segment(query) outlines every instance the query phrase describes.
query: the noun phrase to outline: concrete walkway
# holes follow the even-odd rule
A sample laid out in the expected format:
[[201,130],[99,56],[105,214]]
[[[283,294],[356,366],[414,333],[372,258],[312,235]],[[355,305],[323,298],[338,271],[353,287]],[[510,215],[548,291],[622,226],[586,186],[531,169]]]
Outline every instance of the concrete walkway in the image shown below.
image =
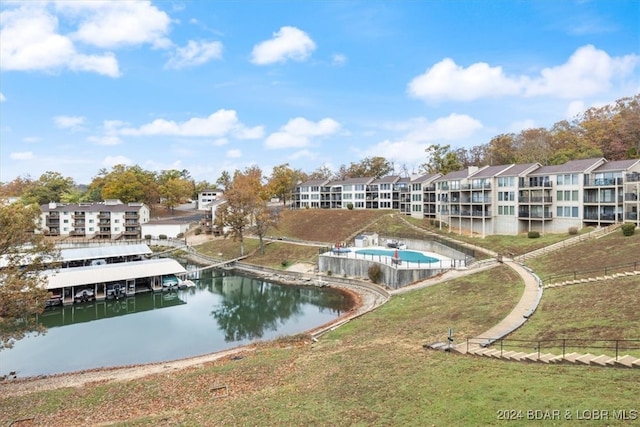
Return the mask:
[[461,353],[476,350],[504,337],[520,327],[533,313],[537,307],[542,296],[543,289],[538,278],[523,266],[511,260],[505,260],[504,264],[508,266],[520,275],[523,280],[525,288],[522,296],[518,303],[510,313],[499,323],[477,337],[469,339],[468,342],[456,344],[455,349]]

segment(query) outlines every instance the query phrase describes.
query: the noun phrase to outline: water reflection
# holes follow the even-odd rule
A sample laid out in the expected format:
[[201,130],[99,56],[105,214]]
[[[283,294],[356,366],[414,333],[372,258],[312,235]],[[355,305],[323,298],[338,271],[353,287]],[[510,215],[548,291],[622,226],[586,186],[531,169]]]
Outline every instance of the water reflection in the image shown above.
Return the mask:
[[19,377],[49,374],[95,368],[164,361],[210,353],[249,343],[258,339],[267,340],[308,330],[331,321],[349,309],[350,300],[342,294],[327,288],[284,286],[218,271],[204,271],[190,276],[196,287],[170,292],[141,294],[120,300],[101,301],[47,309],[38,319],[48,329],[45,335],[29,336],[17,342],[13,349],[0,351],[0,376],[16,371]]

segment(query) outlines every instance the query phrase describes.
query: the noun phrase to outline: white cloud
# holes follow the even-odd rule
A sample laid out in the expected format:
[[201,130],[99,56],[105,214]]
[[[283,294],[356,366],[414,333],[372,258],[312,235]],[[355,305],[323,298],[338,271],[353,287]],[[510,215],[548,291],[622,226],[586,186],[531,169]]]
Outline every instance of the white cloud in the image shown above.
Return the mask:
[[526,96],[550,96],[562,98],[572,98],[607,93],[615,80],[622,80],[633,72],[640,62],[640,56],[631,54],[620,57],[611,57],[605,51],[597,49],[590,44],[576,50],[564,65],[543,68],[538,76],[507,76],[500,66],[493,67],[485,63],[475,63],[466,68],[459,66],[452,59],[447,58],[435,64],[423,74],[416,77],[409,83],[407,90],[410,96],[427,100],[452,100],[469,101],[481,98],[513,95]]
[[508,127],[509,132],[518,133],[524,130],[531,129],[533,129],[537,127],[535,121],[531,119],[525,119],[527,120],[518,121],[511,123]]
[[454,114],[431,121],[421,117],[402,122],[383,124],[384,128],[395,132],[400,131],[406,133],[397,139],[386,139],[370,147],[363,152],[362,156],[382,156],[392,161],[411,164],[421,163],[423,160],[418,153],[424,153],[425,148],[432,143],[447,141],[459,141],[470,137],[477,131],[483,128],[482,123],[476,119],[467,115]]
[[610,90],[613,80],[618,79],[630,74],[640,63],[640,56],[632,54],[613,58],[608,55],[605,51],[597,49],[591,44],[580,48],[572,55],[566,63],[559,66],[546,68],[541,71],[541,76],[535,79],[524,89],[527,96],[546,95],[553,95],[563,98],[573,98],[594,95]]
[[216,146],[221,146],[225,145],[229,143],[229,140],[226,138],[217,138],[217,139],[213,141],[213,145]]
[[124,128],[120,130],[120,134],[124,135],[141,136],[154,136],[161,135],[195,137],[223,137],[228,135],[235,136],[242,139],[256,139],[262,137],[262,127],[252,128],[246,128],[239,120],[235,111],[221,109],[204,118],[195,117],[181,123],[169,120],[161,119],[157,119],[138,128]]
[[214,59],[221,59],[223,47],[222,43],[218,41],[208,42],[198,42],[190,40],[186,46],[176,48],[176,49],[171,58],[165,65],[166,68],[178,69],[200,65]]
[[0,69],[20,71],[34,70],[53,71],[66,68],[75,71],[86,71],[93,72],[111,77],[118,77],[120,74],[117,61],[112,53],[108,52],[101,55],[86,55],[78,52],[70,38],[58,33],[58,18],[50,13],[38,3],[24,5],[19,8],[6,10],[0,13]]
[[237,149],[230,149],[232,150],[228,150],[226,154],[226,157],[231,158],[238,158],[242,157],[242,153],[241,150]]
[[272,39],[264,41],[254,46],[252,53],[252,62],[259,65],[265,65],[289,60],[302,61],[306,60],[316,48],[315,42],[303,31],[294,27],[286,26],[280,28],[280,30],[274,34]]
[[292,160],[293,161],[302,159],[306,158],[307,159],[314,159],[318,157],[318,153],[310,151],[311,150],[306,149],[302,149],[302,150],[297,151],[289,156],[288,159]]
[[131,159],[121,155],[117,155],[119,156],[108,156],[104,158],[102,162],[103,166],[108,167],[112,167],[119,164],[127,165],[131,165],[132,163]]
[[439,118],[432,122],[426,120],[421,118],[414,121],[414,125],[407,136],[408,139],[416,141],[436,141],[441,140],[450,141],[468,138],[475,132],[483,127],[482,123],[478,120],[467,115],[453,113],[446,117]]
[[87,142],[88,141],[96,145],[110,146],[122,144],[123,141],[116,135],[103,135],[101,136],[91,136],[87,138]]
[[385,140],[367,149],[363,154],[365,156],[378,156],[383,157],[390,161],[405,163],[412,163],[419,162],[423,163],[425,160],[416,158],[423,155],[424,151],[428,144],[423,142],[404,140],[399,140],[393,141],[389,140]]
[[79,128],[85,122],[85,118],[81,116],[57,116],[53,118],[56,127],[63,129],[68,129],[75,130]]
[[566,115],[565,115],[567,119],[572,119],[586,110],[584,101],[572,101],[569,105],[566,112]]
[[0,94],[0,102],[2,102],[6,101],[6,97],[1,93]]
[[409,83],[408,92],[412,97],[437,100],[444,99],[450,99],[468,101],[480,98],[504,95],[514,95],[519,93],[521,85],[517,80],[506,76],[501,67],[492,67],[485,63],[477,63],[465,68],[458,65],[450,58],[446,58],[433,66],[423,74],[416,77]]
[[334,54],[332,57],[332,61],[333,65],[338,66],[342,66],[347,63],[347,58],[345,55],[341,54]]
[[287,124],[281,127],[279,131],[273,133],[268,136],[265,142],[266,147],[272,149],[299,147],[305,147],[311,144],[311,139],[315,137],[321,137],[331,135],[337,133],[341,127],[340,123],[330,118],[325,118],[317,122],[313,122],[301,117],[290,120]]
[[56,9],[62,13],[80,21],[76,32],[70,34],[72,38],[83,43],[103,48],[114,48],[144,44],[150,44],[156,48],[166,48],[172,45],[166,35],[169,31],[170,18],[167,14],[156,7],[149,1],[94,1],[86,2],[72,1],[56,3]]
[[10,153],[10,159],[15,160],[32,160],[34,157],[33,152],[29,151],[25,151],[27,152],[14,152]]

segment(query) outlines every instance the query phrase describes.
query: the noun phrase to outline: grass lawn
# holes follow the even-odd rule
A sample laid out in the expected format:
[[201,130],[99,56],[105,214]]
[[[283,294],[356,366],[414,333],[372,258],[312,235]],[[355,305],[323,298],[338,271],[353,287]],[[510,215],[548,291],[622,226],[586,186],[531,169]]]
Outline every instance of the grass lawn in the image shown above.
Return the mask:
[[[579,284],[547,289],[536,312],[522,327],[507,338],[506,343],[516,344],[516,340],[532,340],[527,347],[532,348],[537,340],[548,341],[541,344],[554,354],[562,354],[562,339],[569,339],[564,343],[566,353],[575,352],[581,353],[604,354],[615,357],[615,340],[633,339],[637,342],[619,343],[619,355],[630,354],[640,358],[640,321],[638,307],[640,296],[640,275],[631,277],[592,283]],[[632,350],[622,348],[627,346],[638,347]]]
[[[628,265],[637,262],[637,268],[640,268],[640,232],[626,238],[619,230],[613,233],[598,239],[587,240],[567,248],[562,249],[561,256],[558,256],[559,252],[553,252],[527,261],[527,265],[532,268],[545,284],[577,278],[604,276],[606,266],[608,275],[619,271],[630,271],[634,269]],[[623,268],[615,266],[627,265]]]
[[[339,328],[312,345],[306,337],[298,336],[267,344],[241,358],[214,362],[201,366],[121,383],[90,384],[82,388],[40,392],[20,397],[0,397],[0,420],[34,417],[40,425],[83,425],[105,423],[140,426],[163,425],[404,425],[460,425],[479,426],[501,424],[502,410],[523,417],[510,425],[532,425],[526,418],[535,416],[535,410],[568,411],[574,419],[582,409],[637,409],[640,386],[640,370],[608,369],[579,366],[516,363],[424,350],[422,344],[445,338],[449,327],[454,327],[457,341],[488,329],[504,317],[521,297],[522,284],[512,271],[503,266],[476,275],[396,296],[386,305]],[[229,397],[218,397],[212,388],[221,385],[229,386]],[[602,425],[596,421],[583,421],[580,425]],[[630,425],[622,422],[609,421],[607,425]]]

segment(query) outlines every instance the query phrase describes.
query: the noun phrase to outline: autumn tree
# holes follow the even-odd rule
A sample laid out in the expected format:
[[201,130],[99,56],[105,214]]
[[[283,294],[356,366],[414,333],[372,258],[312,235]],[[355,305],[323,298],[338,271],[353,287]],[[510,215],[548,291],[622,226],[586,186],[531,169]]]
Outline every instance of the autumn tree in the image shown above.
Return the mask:
[[316,169],[311,173],[301,179],[302,181],[309,180],[327,180],[331,179],[334,175],[332,170],[326,165],[322,165]]
[[238,171],[235,172],[233,178],[225,192],[225,197],[226,203],[219,207],[216,216],[216,223],[220,228],[229,230],[224,237],[231,236],[235,242],[240,241],[240,255],[244,257],[244,237],[249,228],[254,224],[256,212],[261,209],[260,207],[263,202],[266,204],[266,194],[264,190],[262,171],[258,166],[248,167],[244,172]]
[[155,173],[144,170],[139,166],[114,165],[112,171],[107,173],[100,179],[101,193],[103,200],[110,199],[120,199],[123,203],[136,202],[143,202],[149,205],[157,204],[159,200],[158,186]]
[[0,197],[12,197],[10,196],[18,197],[22,196],[33,184],[33,180],[28,175],[23,177],[17,177],[14,179],[12,181],[0,184]]
[[489,163],[492,165],[503,165],[515,163],[516,159],[516,155],[515,134],[501,134],[494,137],[489,141],[487,149],[487,155],[489,159]]
[[278,197],[282,202],[283,206],[286,206],[288,197],[292,194],[296,186],[304,175],[302,171],[293,169],[287,163],[274,167],[268,182],[268,191],[274,196]]
[[53,245],[45,240],[43,234],[33,232],[41,211],[36,205],[25,206],[21,203],[0,205],[0,271],[0,350],[11,347],[15,341],[20,339],[30,332],[42,332],[43,328],[35,321],[35,315],[43,311],[48,295],[45,276],[39,274],[44,268],[51,268],[58,259],[59,255]]
[[351,163],[347,172],[348,176],[352,178],[365,177],[381,178],[388,175],[393,172],[394,169],[393,164],[383,157],[377,156],[372,157],[368,157],[357,163]]
[[427,161],[420,166],[422,170],[428,173],[440,173],[444,175],[448,174],[448,173],[462,169],[462,164],[453,150],[452,152],[450,145],[440,146],[442,145],[435,144],[428,147],[424,150],[427,154]]
[[174,208],[190,198],[193,192],[193,182],[187,178],[188,174],[175,170],[169,171],[162,171],[159,177],[158,192],[161,198],[162,205],[173,212]]

